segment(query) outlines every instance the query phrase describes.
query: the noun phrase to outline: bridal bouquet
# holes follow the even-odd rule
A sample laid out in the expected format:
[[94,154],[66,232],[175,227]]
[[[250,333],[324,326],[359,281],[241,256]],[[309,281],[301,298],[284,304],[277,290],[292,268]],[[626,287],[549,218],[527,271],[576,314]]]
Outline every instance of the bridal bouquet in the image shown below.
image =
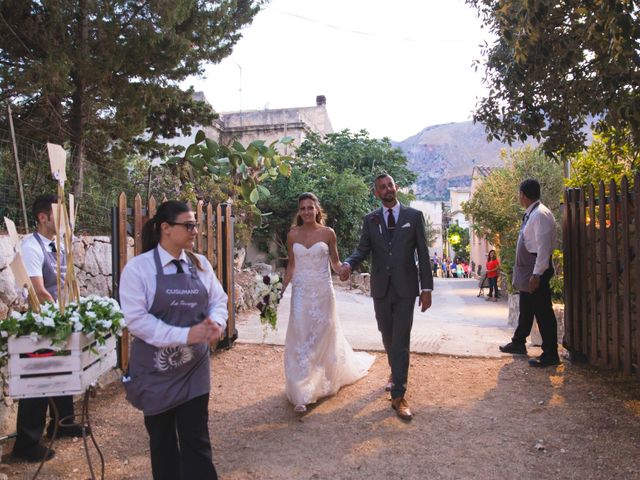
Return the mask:
[[276,330],[277,318],[277,307],[282,295],[282,281],[278,274],[270,274],[266,275],[256,275],[255,279],[254,298],[256,306],[260,312],[260,321],[265,327],[270,326],[272,330]]
[[29,336],[36,342],[42,338],[48,338],[53,345],[64,345],[72,333],[79,333],[92,334],[98,345],[103,345],[108,337],[113,334],[120,336],[125,325],[124,317],[117,302],[113,298],[93,296],[81,297],[78,302],[72,301],[65,306],[64,313],[61,312],[57,303],[46,303],[42,305],[40,313],[29,311],[22,313],[13,311],[8,317],[0,322],[0,365],[6,362],[8,343],[8,337]]

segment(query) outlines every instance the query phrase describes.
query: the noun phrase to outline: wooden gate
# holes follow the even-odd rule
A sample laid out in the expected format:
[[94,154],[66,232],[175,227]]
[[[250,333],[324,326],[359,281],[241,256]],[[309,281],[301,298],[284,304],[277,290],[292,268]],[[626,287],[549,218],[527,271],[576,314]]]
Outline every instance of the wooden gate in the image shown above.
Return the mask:
[[[228,320],[225,335],[219,342],[218,347],[231,346],[237,337],[235,322],[234,275],[234,220],[230,204],[220,204],[215,207],[210,203],[205,207],[201,199],[197,204],[195,210],[198,232],[193,250],[207,257],[216,272],[217,277],[228,296]],[[151,196],[145,208],[139,195],[135,196],[132,207],[128,207],[126,194],[121,193],[117,205],[112,208],[111,219],[112,240],[113,288],[114,297],[119,301],[119,287],[120,275],[130,255],[134,256],[142,253],[142,228],[147,219],[156,214],[157,201]],[[129,335],[126,331],[122,336],[119,352],[119,365],[124,371],[128,367],[129,355]]]
[[565,205],[563,221],[565,291],[565,345],[572,353],[584,358],[594,365],[620,371],[626,376],[634,374],[640,378],[640,277],[640,173],[634,177],[634,190],[630,191],[627,178],[623,178],[620,187],[612,180],[606,189],[602,181],[596,190],[593,185],[580,189],[567,189],[565,193]]

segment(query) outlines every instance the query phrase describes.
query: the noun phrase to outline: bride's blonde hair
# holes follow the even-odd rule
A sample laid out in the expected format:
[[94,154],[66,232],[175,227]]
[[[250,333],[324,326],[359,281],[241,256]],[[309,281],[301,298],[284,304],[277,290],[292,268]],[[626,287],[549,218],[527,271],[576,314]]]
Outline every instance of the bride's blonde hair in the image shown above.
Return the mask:
[[[310,192],[306,192],[299,195],[297,202],[298,202],[298,209],[302,200],[312,200],[317,211],[316,218],[315,217],[316,222],[322,225],[326,225],[325,224],[326,215],[316,195]],[[295,226],[302,226],[304,222],[303,221],[298,212],[297,211],[293,224]]]

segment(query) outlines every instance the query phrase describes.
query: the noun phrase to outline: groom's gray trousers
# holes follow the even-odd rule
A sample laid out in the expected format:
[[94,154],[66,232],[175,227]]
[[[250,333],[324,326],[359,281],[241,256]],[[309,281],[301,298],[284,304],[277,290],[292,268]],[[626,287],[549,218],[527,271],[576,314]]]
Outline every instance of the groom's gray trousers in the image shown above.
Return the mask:
[[374,306],[378,328],[382,336],[383,343],[391,370],[393,385],[391,392],[391,398],[403,397],[405,393],[408,377],[410,350],[410,336],[416,299],[415,297],[400,297],[390,281],[385,296],[380,298],[374,298]]

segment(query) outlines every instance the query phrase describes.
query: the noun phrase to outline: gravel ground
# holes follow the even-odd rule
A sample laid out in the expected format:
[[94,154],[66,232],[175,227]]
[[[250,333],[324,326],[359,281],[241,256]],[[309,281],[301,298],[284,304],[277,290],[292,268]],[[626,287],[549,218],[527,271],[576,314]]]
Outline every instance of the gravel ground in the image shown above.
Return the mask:
[[[269,479],[517,479],[640,479],[640,384],[567,362],[560,367],[541,370],[529,368],[524,358],[465,358],[412,354],[408,400],[416,418],[407,424],[396,417],[383,387],[389,370],[380,352],[368,376],[311,408],[305,415],[294,414],[283,392],[283,347],[237,344],[229,350],[218,352],[212,358],[212,392],[210,404],[210,426],[216,467],[222,480]],[[93,427],[106,461],[105,479],[151,479],[146,433],[141,414],[126,402],[121,385],[117,381],[101,389],[91,405]],[[64,439],[56,443],[57,457],[46,463],[38,479],[90,479],[81,440]],[[16,463],[5,457],[0,472],[12,479],[30,479],[38,465]]]

